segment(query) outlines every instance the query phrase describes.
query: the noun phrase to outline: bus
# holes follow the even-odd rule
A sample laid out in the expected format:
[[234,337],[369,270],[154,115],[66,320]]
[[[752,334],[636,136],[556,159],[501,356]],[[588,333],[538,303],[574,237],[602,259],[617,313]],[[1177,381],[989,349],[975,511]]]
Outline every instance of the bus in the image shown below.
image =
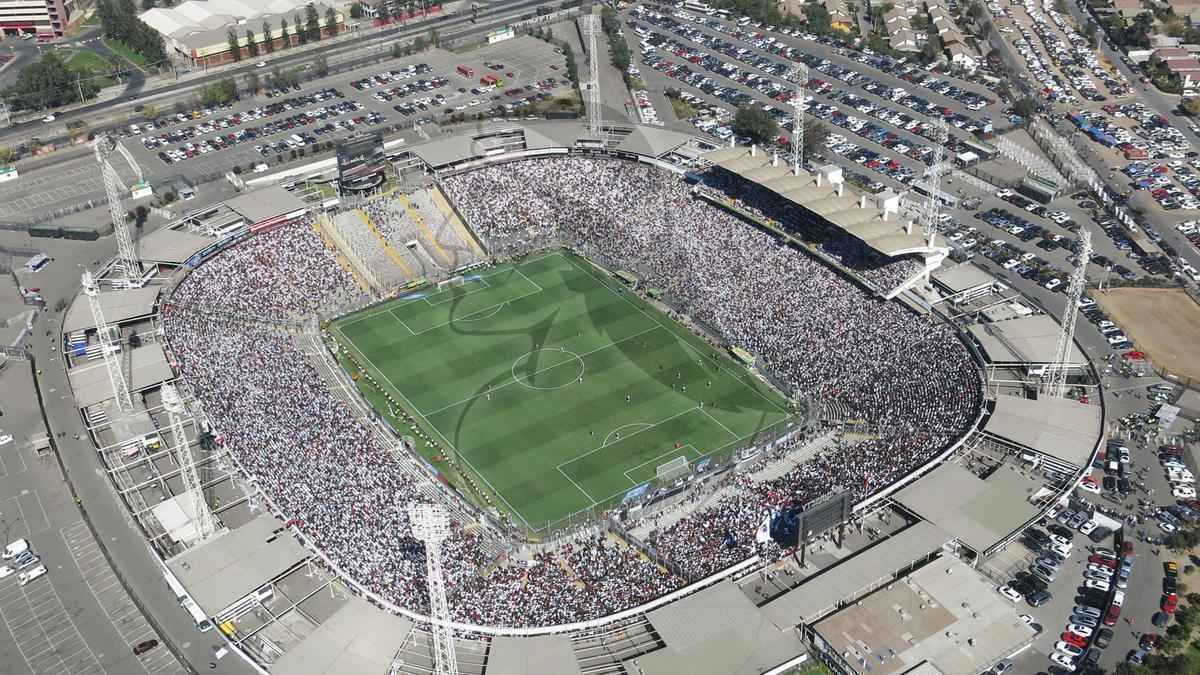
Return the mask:
[[52,259],[44,253],[39,253],[26,262],[26,267],[29,272],[37,272],[44,268]]
[[193,600],[186,598],[181,603],[184,608],[194,620],[196,629],[201,633],[210,631],[213,626],[210,620]]
[[182,585],[169,568],[164,567],[163,571],[163,575],[170,590],[174,593],[176,600],[182,604],[184,601],[189,599],[186,591]]
[[466,65],[459,65],[457,68],[458,73],[468,78],[472,78],[474,72],[472,68]]

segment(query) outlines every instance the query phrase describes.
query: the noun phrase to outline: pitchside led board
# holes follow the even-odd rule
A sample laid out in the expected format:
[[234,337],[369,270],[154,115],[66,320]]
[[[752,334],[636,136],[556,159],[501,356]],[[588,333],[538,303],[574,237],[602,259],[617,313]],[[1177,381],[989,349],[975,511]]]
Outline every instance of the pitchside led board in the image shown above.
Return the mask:
[[337,161],[340,181],[344,185],[350,185],[375,175],[382,171],[386,165],[386,157],[382,134],[378,133],[355,134],[337,145]]

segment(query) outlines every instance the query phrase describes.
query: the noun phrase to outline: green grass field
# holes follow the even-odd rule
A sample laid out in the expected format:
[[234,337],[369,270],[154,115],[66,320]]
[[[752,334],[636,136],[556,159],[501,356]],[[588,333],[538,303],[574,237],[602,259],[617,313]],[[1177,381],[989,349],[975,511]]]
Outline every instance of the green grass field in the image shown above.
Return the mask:
[[752,375],[585,261],[561,252],[495,268],[469,278],[463,286],[426,290],[339,320],[332,328],[357,359],[444,442],[518,516],[535,529],[581,509],[608,503],[656,476],[657,466],[681,456],[691,462],[738,447],[758,432],[789,417],[787,401]]

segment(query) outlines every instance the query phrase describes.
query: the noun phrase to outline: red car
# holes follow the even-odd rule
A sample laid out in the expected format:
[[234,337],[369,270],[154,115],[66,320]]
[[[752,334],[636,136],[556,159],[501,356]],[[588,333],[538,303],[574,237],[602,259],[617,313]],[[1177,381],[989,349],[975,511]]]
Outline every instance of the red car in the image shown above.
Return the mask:
[[1122,542],[1121,549],[1121,556],[1131,557],[1135,555],[1134,549],[1134,545],[1133,541],[1127,539]]
[[1178,607],[1178,597],[1176,593],[1169,593],[1164,595],[1161,601],[1160,606],[1163,612],[1170,614],[1174,613]]
[[1162,638],[1158,634],[1150,633],[1146,633],[1141,636],[1139,643],[1140,648],[1148,652],[1151,652],[1155,650]]
[[1116,569],[1116,561],[1099,555],[1093,555],[1088,558],[1090,563],[1101,565],[1112,569]]
[[1069,632],[1065,632],[1061,634],[1061,640],[1080,649],[1086,649],[1088,645],[1088,640],[1082,636]]
[[1103,620],[1104,626],[1112,627],[1116,625],[1121,613],[1121,605],[1112,604],[1108,609]]

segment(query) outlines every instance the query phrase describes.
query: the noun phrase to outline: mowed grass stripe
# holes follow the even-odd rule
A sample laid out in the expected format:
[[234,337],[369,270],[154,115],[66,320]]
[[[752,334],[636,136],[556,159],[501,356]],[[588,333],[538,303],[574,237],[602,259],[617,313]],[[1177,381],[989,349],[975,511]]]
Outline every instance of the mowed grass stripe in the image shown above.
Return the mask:
[[[739,379],[740,368],[632,294],[565,254],[554,254],[486,273],[488,288],[472,293],[469,285],[439,294],[435,306],[421,300],[399,301],[384,311],[350,317],[340,325],[345,335],[457,451],[460,457],[534,527],[624,492],[655,470],[679,442],[693,459],[726,446],[785,417],[779,396],[758,391],[753,378]],[[594,453],[615,428],[635,429],[634,425],[660,425]],[[416,331],[430,329],[415,336],[399,323],[401,318]],[[474,313],[485,317],[477,321],[459,320]],[[504,303],[500,312],[481,311]],[[582,359],[583,382],[577,382]],[[544,351],[528,356],[539,345]]]

